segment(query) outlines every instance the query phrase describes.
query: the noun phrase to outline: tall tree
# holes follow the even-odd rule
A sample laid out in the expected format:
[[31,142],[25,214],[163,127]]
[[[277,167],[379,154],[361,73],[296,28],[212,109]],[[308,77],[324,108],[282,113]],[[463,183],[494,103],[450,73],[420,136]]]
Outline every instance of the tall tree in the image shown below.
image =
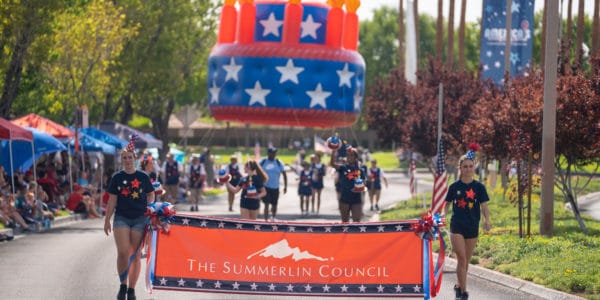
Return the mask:
[[448,27],[447,50],[447,60],[446,62],[449,68],[452,69],[454,68],[454,18],[455,4],[455,0],[449,0],[449,6]]
[[438,0],[438,7],[437,24],[436,29],[437,27],[436,36],[436,51],[435,56],[438,60],[442,61],[443,59],[443,0]]
[[465,52],[465,35],[466,27],[465,29],[466,8],[467,0],[461,0],[461,11],[460,16],[458,44],[459,48],[459,70],[465,70],[466,65]]
[[398,66],[400,69],[404,69],[405,46],[405,41],[406,41],[405,37],[404,28],[404,9],[403,4],[404,0],[399,0],[398,21]]
[[[198,102],[205,106],[206,86],[198,83],[204,82],[208,52],[214,44],[217,19],[217,5],[210,0],[196,1],[181,0],[167,1],[154,1],[150,3],[142,3],[133,0],[123,4],[131,22],[140,24],[139,36],[125,48],[122,62],[124,66],[123,72],[127,73],[126,91],[122,94],[131,96],[131,106],[135,112],[151,120],[153,134],[164,142],[162,159],[169,148],[168,121],[176,106],[185,103]],[[189,99],[190,94],[194,99]]]
[[584,0],[579,0],[577,24],[576,36],[575,55],[575,60],[574,67],[575,71],[581,68],[583,64],[583,54],[584,32],[584,19],[585,15],[584,6]]
[[85,104],[90,110],[91,121],[99,121],[101,107],[93,104],[101,102],[109,91],[112,78],[110,69],[120,54],[126,41],[135,35],[135,28],[126,28],[124,14],[110,2],[104,1],[92,1],[85,6],[72,8],[59,15],[56,19],[53,39],[51,60],[43,65],[44,74],[49,85],[45,99],[51,103],[50,113],[62,120],[71,120],[77,107]]
[[600,49],[600,0],[594,0],[594,11],[593,15],[592,32],[592,52],[591,50],[592,55],[596,55]]
[[22,1],[2,1],[2,5],[0,5],[0,16],[2,20],[0,27],[0,47],[3,55],[0,55],[0,70],[3,75],[3,81],[1,82],[2,92],[0,100],[0,116],[7,118],[10,117],[12,104],[18,96],[20,83],[23,72],[24,65],[30,53],[30,47],[38,35],[47,32],[55,11],[61,10],[65,1],[57,0],[40,1],[34,0],[24,0]]

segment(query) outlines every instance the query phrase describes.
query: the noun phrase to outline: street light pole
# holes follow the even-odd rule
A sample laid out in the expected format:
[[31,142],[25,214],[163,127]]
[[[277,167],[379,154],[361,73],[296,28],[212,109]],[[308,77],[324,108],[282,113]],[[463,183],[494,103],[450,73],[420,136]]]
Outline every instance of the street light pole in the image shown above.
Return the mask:
[[558,1],[546,1],[545,10],[547,23],[545,25],[547,29],[545,53],[544,80],[544,95],[542,145],[542,195],[540,213],[540,233],[547,236],[553,236],[553,231],[554,178],[555,172],[554,168],[556,141],[556,106],[557,90],[556,86],[557,76],[557,64],[558,28],[560,21],[558,13]]

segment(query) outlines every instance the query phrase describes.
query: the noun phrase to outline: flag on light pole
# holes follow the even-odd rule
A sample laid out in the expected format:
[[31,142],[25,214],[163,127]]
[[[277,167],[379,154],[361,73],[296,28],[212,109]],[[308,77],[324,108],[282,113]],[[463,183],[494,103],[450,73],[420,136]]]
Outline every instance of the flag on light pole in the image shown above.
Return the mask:
[[258,141],[255,144],[254,155],[254,159],[257,163],[259,161],[261,156],[260,149],[260,144]]
[[431,213],[435,214],[438,213],[442,214],[442,211],[445,205],[445,198],[448,190],[447,173],[445,169],[445,157],[443,145],[442,141],[440,140],[438,148],[438,152],[436,162],[436,168],[434,176],[434,181],[431,210]]

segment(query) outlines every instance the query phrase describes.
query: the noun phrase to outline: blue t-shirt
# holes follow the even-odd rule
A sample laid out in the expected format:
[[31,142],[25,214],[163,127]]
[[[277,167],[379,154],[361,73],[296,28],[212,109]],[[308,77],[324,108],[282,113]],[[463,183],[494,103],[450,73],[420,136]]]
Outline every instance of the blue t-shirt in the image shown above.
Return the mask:
[[153,192],[154,188],[147,173],[138,169],[132,174],[125,173],[124,169],[115,173],[111,179],[107,191],[110,194],[117,195],[117,200],[115,214],[124,217],[132,219],[145,215],[147,204],[147,193]]
[[468,228],[478,228],[481,214],[480,204],[489,201],[489,197],[485,188],[485,186],[478,181],[474,180],[470,183],[465,183],[460,180],[457,180],[449,186],[445,201],[452,202],[452,211],[451,224],[461,225]]
[[272,161],[268,159],[264,159],[260,161],[260,165],[268,176],[268,181],[263,185],[267,188],[274,189],[278,189],[279,185],[281,172],[285,171],[283,164],[278,159],[272,160]]

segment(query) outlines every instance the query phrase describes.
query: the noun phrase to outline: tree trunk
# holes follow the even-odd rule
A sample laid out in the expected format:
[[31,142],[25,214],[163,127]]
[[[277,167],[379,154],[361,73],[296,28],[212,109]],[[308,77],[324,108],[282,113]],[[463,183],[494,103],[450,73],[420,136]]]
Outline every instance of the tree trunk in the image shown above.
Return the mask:
[[466,4],[467,0],[461,0],[461,11],[459,29],[459,69],[461,70],[465,70],[466,68],[465,45],[465,33],[466,31],[465,24]]
[[584,234],[588,234],[588,231],[584,222],[582,218],[581,217],[578,205],[574,199],[573,193],[569,190],[567,194],[567,196],[568,200],[572,207],[573,212],[577,220],[580,227],[580,228]]
[[542,70],[544,70],[545,62],[546,37],[547,25],[547,16],[548,12],[547,10],[548,4],[548,0],[545,0],[544,3],[543,15],[542,26],[542,34],[540,52],[541,50],[541,58],[540,65]]
[[444,60],[442,56],[443,50],[443,0],[438,0],[438,13],[437,22],[436,43],[436,58],[440,61]]
[[575,62],[573,68],[574,73],[581,69],[583,64],[583,47],[584,23],[585,12],[584,9],[584,0],[579,0],[577,28],[576,38],[575,53]]
[[453,62],[454,54],[454,16],[455,0],[449,0],[449,8],[448,31],[448,37],[447,46],[448,50],[447,55],[447,62],[448,68],[452,70],[453,69],[454,61]]
[[593,17],[592,30],[592,49],[591,54],[593,55],[597,54],[600,49],[600,0],[595,0]]
[[399,0],[399,4],[398,27],[398,55],[399,61],[398,66],[400,70],[404,70],[405,66],[404,67],[405,49],[405,44],[406,42],[404,32],[404,14],[403,0]]
[[23,69],[23,64],[29,47],[33,39],[33,30],[31,22],[26,22],[24,27],[18,35],[13,51],[12,56],[5,74],[4,84],[0,101],[0,115],[4,118],[10,118],[11,107],[13,102],[17,96],[21,77]]
[[[413,5],[414,18],[415,26],[415,38],[417,42],[416,45],[417,60],[418,60],[419,54],[419,40],[420,42],[419,35],[419,21],[418,4],[418,0],[414,0]],[[417,63],[417,67],[416,72],[418,69],[418,61]]]

